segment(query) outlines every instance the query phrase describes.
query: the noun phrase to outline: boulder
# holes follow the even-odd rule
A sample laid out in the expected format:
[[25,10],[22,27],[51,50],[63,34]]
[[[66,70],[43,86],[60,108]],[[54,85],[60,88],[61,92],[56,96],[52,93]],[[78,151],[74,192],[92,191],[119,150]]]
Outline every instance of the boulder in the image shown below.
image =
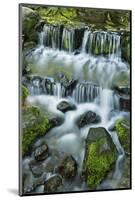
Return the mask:
[[91,124],[95,123],[99,123],[101,119],[99,118],[101,117],[94,112],[92,111],[88,111],[86,112],[79,117],[76,122],[79,128],[83,127],[84,126],[93,123]]
[[29,167],[32,172],[32,174],[36,177],[40,177],[42,175],[43,171],[43,167],[41,163],[38,163],[34,160],[29,163]]
[[35,30],[35,26],[36,26],[40,19],[39,15],[38,15],[37,11],[33,10],[30,8],[26,7],[22,7],[22,31],[24,39],[24,43],[30,41],[37,43],[38,39],[38,36]]
[[62,177],[63,178],[66,180],[70,180],[74,178],[76,176],[77,170],[77,164],[75,160],[72,156],[65,156],[61,161],[57,168],[55,169],[56,173],[59,173]]
[[42,146],[37,147],[34,153],[35,160],[38,161],[42,161],[46,159],[49,155],[48,151],[48,147],[47,144],[43,143],[45,144],[40,145]]
[[50,129],[52,127],[47,115],[45,116],[41,113],[38,107],[34,106],[26,106],[28,107],[24,107],[22,111],[22,129],[23,127],[22,136],[22,152],[23,156],[25,156],[31,154],[32,148],[35,141],[39,138],[45,135]]
[[58,188],[62,185],[62,179],[59,175],[55,175],[45,181],[44,186],[44,192],[50,192],[48,193],[52,192],[56,192]]
[[86,182],[87,186],[91,188],[96,188],[104,179],[111,170],[112,170],[117,158],[117,153],[115,145],[114,145],[110,136],[106,129],[102,127],[97,127],[99,128],[90,128],[86,141],[86,146],[84,159],[83,164],[83,177]]
[[130,101],[130,97],[128,96],[122,95],[124,96],[120,96],[119,100],[120,98],[119,103],[120,101],[120,110],[126,111],[130,112],[130,106],[131,108]]
[[54,127],[62,125],[64,121],[64,118],[60,117],[53,117],[49,119],[49,121],[52,125],[52,127]]
[[131,144],[131,139],[130,126],[130,122],[128,120],[122,119],[121,120],[117,120],[115,124],[116,131],[118,136],[118,138],[121,144],[125,151],[128,155],[130,154]]
[[68,111],[75,110],[76,110],[76,107],[73,103],[65,101],[61,101],[57,106],[57,109],[64,113]]

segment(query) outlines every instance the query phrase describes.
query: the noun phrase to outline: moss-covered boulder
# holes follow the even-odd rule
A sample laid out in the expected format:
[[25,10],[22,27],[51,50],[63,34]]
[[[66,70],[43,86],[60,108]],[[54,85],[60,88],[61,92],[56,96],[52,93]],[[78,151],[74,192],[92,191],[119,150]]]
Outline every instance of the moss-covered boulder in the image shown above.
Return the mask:
[[43,115],[37,107],[31,106],[27,106],[23,108],[22,113],[22,147],[22,151],[23,155],[26,155],[30,153],[31,151],[32,146],[36,139],[45,135],[51,127],[51,123],[49,121],[48,117]]
[[117,134],[120,142],[122,146],[127,154],[130,154],[130,145],[131,147],[130,140],[131,135],[130,132],[130,125],[129,121],[122,119],[121,120],[117,120],[115,125]]
[[22,105],[24,106],[26,102],[26,98],[28,97],[29,93],[28,89],[24,86],[22,86],[22,97],[21,95],[22,99]]
[[38,13],[34,10],[33,10],[30,8],[26,7],[22,7],[22,31],[24,38],[24,42],[28,42],[29,41],[34,42],[36,43],[38,39],[37,32],[36,34],[35,28],[40,19],[40,17]]
[[84,160],[83,167],[83,175],[86,182],[89,188],[90,187],[92,189],[96,188],[103,180],[107,175],[113,168],[114,165],[117,158],[117,152],[115,147],[109,134],[106,130],[105,128],[101,127],[97,128],[90,128],[86,141],[86,147]]

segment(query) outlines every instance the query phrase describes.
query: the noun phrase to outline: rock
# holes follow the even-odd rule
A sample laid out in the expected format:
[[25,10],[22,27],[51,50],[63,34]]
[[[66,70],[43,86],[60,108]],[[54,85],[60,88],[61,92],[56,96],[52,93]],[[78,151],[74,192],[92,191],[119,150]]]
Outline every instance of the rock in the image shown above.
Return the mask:
[[93,123],[99,123],[100,121],[100,116],[99,116],[95,113],[92,111],[88,111],[86,112],[79,117],[76,122],[79,127],[80,128],[86,125]]
[[24,194],[28,194],[33,193],[35,188],[34,187],[30,185],[31,186],[24,187],[23,192]]
[[33,175],[36,177],[40,177],[42,175],[43,171],[43,167],[41,163],[37,163],[37,162],[33,160],[33,162],[32,160],[29,164],[30,170],[31,170]]
[[62,74],[59,74],[60,83],[64,86],[66,90],[71,90],[72,91],[76,85],[78,81],[78,80],[73,79],[69,80],[66,76],[67,75],[65,75],[61,73]]
[[22,136],[22,150],[23,156],[31,154],[32,148],[32,146],[36,140],[37,139],[40,137],[44,136],[50,129],[51,127],[51,123],[49,123],[49,121],[48,116],[44,116],[37,107],[33,106],[26,106],[28,107],[24,107],[22,111],[23,120],[22,121],[22,129],[23,127]]
[[130,154],[131,142],[130,143],[131,139],[130,126],[130,122],[128,120],[122,119],[121,120],[117,120],[115,124],[116,131],[118,136],[118,138],[122,146],[127,154]]
[[22,7],[22,32],[24,36],[24,44],[25,42],[29,42],[31,41],[37,43],[38,39],[38,35],[37,34],[35,30],[34,32],[36,24],[39,22],[40,18],[38,14],[35,10],[33,10],[30,8],[26,7]]
[[130,97],[128,96],[120,96],[120,101],[119,99],[120,105],[120,110],[126,111],[130,112],[130,106],[131,108],[130,103]]
[[128,87],[118,86],[120,87],[116,86],[114,88],[113,86],[113,91],[114,89],[116,93],[120,95],[130,95],[130,88]]
[[81,53],[79,50],[75,50],[77,51],[74,51],[74,55],[77,55]]
[[64,113],[68,111],[75,110],[76,110],[76,107],[73,103],[65,101],[61,101],[57,106],[57,109]]
[[83,163],[83,175],[88,187],[92,188],[96,188],[103,180],[112,169],[116,161],[117,157],[117,153],[115,145],[114,145],[110,136],[106,129],[102,127],[98,127],[100,128],[90,128],[86,141],[86,146],[85,155]]
[[43,143],[45,144],[43,144],[37,148],[36,149],[34,153],[35,160],[40,161],[42,161],[46,159],[49,155],[48,151],[48,147],[47,144]]
[[64,118],[57,117],[53,117],[49,119],[49,121],[52,125],[52,127],[59,126],[63,124],[64,120]]
[[45,21],[43,20],[41,20],[36,24],[35,29],[35,30],[39,32],[43,31],[43,26],[45,25]]
[[60,176],[56,175],[54,176],[53,176],[47,180],[45,181],[44,186],[44,192],[56,192],[58,188],[62,185],[62,178]]
[[75,160],[72,156],[65,156],[61,161],[57,168],[56,169],[56,173],[59,173],[62,177],[63,178],[66,180],[68,180],[72,179],[76,176],[77,170],[77,164]]

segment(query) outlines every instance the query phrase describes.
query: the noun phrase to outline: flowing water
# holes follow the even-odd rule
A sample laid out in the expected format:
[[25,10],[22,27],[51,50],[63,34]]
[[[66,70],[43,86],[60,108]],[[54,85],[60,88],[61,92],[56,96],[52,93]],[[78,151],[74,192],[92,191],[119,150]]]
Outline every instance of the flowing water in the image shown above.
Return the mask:
[[[28,102],[33,105],[38,105],[42,107],[47,107],[50,112],[57,116],[60,116],[64,118],[64,123],[56,128],[51,129],[47,135],[41,141],[45,140],[50,148],[67,153],[73,156],[77,162],[79,167],[77,176],[71,186],[70,186],[65,183],[65,190],[86,190],[87,188],[84,182],[82,183],[79,177],[79,173],[81,172],[85,149],[85,141],[90,127],[100,127],[102,126],[106,128],[110,134],[114,142],[119,153],[118,156],[115,169],[113,173],[113,178],[104,180],[102,184],[97,189],[108,188],[117,188],[122,174],[122,167],[121,167],[125,154],[116,134],[115,131],[109,131],[109,127],[114,124],[116,120],[124,117],[124,115],[129,115],[125,111],[120,111],[119,98],[114,92],[113,87],[119,85],[119,83],[129,84],[129,64],[121,60],[121,37],[118,33],[112,32],[97,31],[93,32],[88,29],[84,29],[83,35],[80,44],[77,50],[75,44],[76,34],[76,29],[68,30],[68,29],[56,26],[44,26],[43,31],[39,35],[39,45],[27,57],[28,62],[34,63],[34,76],[38,78],[33,78],[31,83],[27,85],[31,94],[28,98]],[[101,116],[101,122],[95,125],[88,125],[79,129],[75,122],[77,117],[89,110],[93,111]],[[72,90],[65,89],[60,81],[55,78],[55,73],[59,72],[59,68],[63,73],[72,74],[73,79],[78,81]],[[64,113],[57,110],[57,104],[63,100],[74,103],[78,109]],[[93,51],[93,47],[99,50],[99,54],[95,55]],[[40,139],[35,145],[41,143]],[[38,77],[38,76],[42,77],[42,82]],[[31,175],[28,181],[31,182]],[[108,54],[104,54],[106,50]],[[28,163],[24,159],[24,163]]]

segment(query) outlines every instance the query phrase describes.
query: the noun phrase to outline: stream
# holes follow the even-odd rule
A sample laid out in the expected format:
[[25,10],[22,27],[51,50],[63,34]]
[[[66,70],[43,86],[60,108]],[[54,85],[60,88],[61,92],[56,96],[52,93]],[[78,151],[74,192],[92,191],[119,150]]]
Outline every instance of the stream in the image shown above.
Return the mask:
[[[125,156],[125,152],[118,139],[116,132],[113,130],[110,131],[110,127],[114,125],[117,119],[128,118],[130,115],[128,111],[121,108],[119,95],[116,93],[114,88],[122,83],[122,87],[128,87],[130,74],[129,69],[129,64],[122,60],[121,55],[121,35],[116,32],[97,31],[93,32],[87,28],[84,29],[82,40],[76,44],[76,30],[65,29],[61,30],[61,27],[44,25],[43,29],[39,34],[39,44],[27,54],[27,62],[33,65],[32,83],[26,83],[30,93],[27,99],[28,104],[39,106],[41,109],[45,107],[51,113],[58,117],[62,118],[64,121],[61,125],[53,128],[42,138],[37,140],[34,146],[36,148],[45,141],[50,149],[55,152],[62,152],[73,156],[78,165],[77,174],[73,181],[64,181],[62,188],[58,191],[85,191],[89,189],[85,182],[80,178],[82,170],[85,151],[85,143],[89,129],[92,127],[104,127],[110,135],[115,145],[118,152],[118,155],[114,170],[109,173],[113,174],[110,179],[109,174],[96,189],[113,189],[118,188],[122,175],[123,164]],[[83,127],[79,128],[76,123],[77,118],[87,111],[92,111],[101,117],[101,122],[94,124],[87,124]],[[23,169],[29,174],[24,184],[27,186],[32,184],[36,179],[29,170],[28,166],[32,158],[31,156],[23,159]],[[66,101],[75,105],[76,109],[64,113],[57,109],[57,105],[62,101]],[[73,78],[68,86],[64,86],[64,81],[65,76]],[[36,193],[43,193],[44,189],[42,185],[36,188]],[[93,46],[99,50],[98,54],[96,55],[92,52]],[[52,177],[55,173],[47,172],[47,178]],[[108,49],[106,55],[105,53],[106,49]],[[46,164],[47,160],[43,162]]]

